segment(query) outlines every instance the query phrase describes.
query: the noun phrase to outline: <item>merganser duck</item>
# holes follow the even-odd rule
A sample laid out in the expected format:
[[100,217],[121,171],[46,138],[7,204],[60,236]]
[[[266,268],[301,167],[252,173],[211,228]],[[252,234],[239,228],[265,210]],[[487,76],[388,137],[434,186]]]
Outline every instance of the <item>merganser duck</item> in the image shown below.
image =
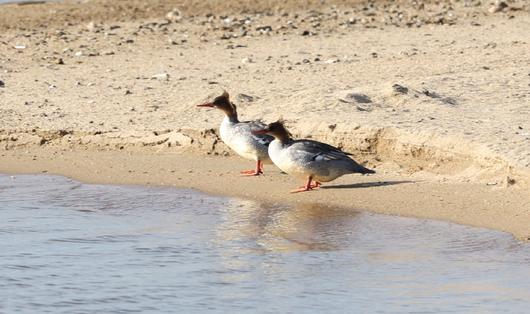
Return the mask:
[[262,129],[267,126],[260,121],[239,121],[236,106],[230,101],[228,92],[224,91],[222,95],[217,97],[213,101],[198,105],[198,107],[211,107],[219,109],[224,112],[225,116],[220,126],[220,136],[224,143],[242,157],[256,161],[256,166],[255,170],[247,170],[241,171],[241,174],[248,176],[255,176],[263,174],[263,163],[272,164],[268,154],[268,145],[273,141],[274,137],[264,134],[252,134],[252,130]]
[[[292,193],[308,191],[320,187],[321,182],[328,182],[346,174],[356,173],[367,174],[376,172],[362,166],[352,159],[344,152],[339,149],[327,144],[316,141],[306,139],[294,140],[281,121],[278,121],[270,124],[264,129],[253,131],[254,134],[270,134],[275,138],[270,144],[268,149],[269,155],[274,164],[284,172],[300,177],[307,180],[306,184],[298,189],[291,191]],[[314,179],[315,183],[311,184]]]

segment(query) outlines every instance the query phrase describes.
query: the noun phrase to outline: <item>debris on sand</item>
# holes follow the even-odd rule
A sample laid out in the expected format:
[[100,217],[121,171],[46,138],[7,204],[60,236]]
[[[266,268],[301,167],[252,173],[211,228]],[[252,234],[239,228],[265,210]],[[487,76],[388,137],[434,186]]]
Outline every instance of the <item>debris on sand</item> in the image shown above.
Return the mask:
[[371,103],[372,101],[368,95],[356,92],[350,92],[343,96],[344,97],[339,97],[339,101],[346,103]]
[[394,84],[393,83],[392,88],[394,95],[403,94],[407,94],[409,90],[408,88],[402,85],[398,84]]

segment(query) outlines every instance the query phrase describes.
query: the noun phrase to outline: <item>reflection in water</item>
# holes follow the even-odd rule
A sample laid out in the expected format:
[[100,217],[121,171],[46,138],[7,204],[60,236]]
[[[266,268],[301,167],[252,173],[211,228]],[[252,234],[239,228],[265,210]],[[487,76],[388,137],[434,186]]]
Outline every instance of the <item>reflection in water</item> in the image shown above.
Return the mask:
[[348,239],[355,230],[353,230],[355,218],[358,212],[333,208],[319,204],[299,204],[292,206],[268,203],[260,203],[249,200],[231,199],[223,212],[223,222],[217,228],[217,239],[222,242],[231,241],[241,241],[245,243],[255,243],[254,247],[247,247],[242,249],[257,251],[283,252],[296,251],[326,251],[344,249],[352,244]]
[[530,306],[530,247],[515,241],[507,234],[441,222],[386,216],[310,204],[290,206],[208,196],[188,190],[161,188],[89,185],[54,176],[0,176],[0,313],[99,313],[250,312],[274,313],[297,312],[311,313],[324,312],[437,313],[441,312],[522,313]]

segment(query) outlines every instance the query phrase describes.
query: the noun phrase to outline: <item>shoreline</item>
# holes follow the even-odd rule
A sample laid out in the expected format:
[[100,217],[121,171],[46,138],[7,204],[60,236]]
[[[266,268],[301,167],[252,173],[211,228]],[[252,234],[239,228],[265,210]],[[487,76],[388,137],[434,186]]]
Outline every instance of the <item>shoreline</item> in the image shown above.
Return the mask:
[[[44,171],[76,178],[83,182],[166,185],[197,189],[209,193],[288,203],[311,202],[391,214],[443,220],[506,231],[521,239],[530,238],[530,106],[529,41],[530,7],[527,1],[511,0],[498,7],[488,2],[418,1],[311,0],[301,7],[296,0],[263,2],[211,1],[198,4],[191,0],[116,1],[92,0],[2,6],[0,21],[0,89],[0,171],[8,173],[39,173]],[[300,184],[275,170],[259,178],[240,178],[237,172],[253,165],[237,157],[220,140],[217,129],[223,114],[214,110],[198,110],[195,105],[220,94],[223,89],[228,90],[242,120],[261,119],[269,123],[283,117],[295,138],[310,138],[329,143],[353,154],[355,160],[379,172],[373,176],[346,176],[316,192],[292,195],[287,192]]]
[[237,157],[218,157],[187,153],[167,153],[112,151],[68,151],[48,149],[2,151],[0,159],[0,172],[8,174],[37,174],[41,173],[61,175],[88,183],[148,185],[195,189],[213,195],[239,197],[261,201],[291,204],[304,203],[314,203],[356,210],[364,210],[383,214],[449,221],[460,224],[497,230],[510,233],[520,240],[530,240],[530,234],[527,192],[523,189],[508,189],[480,184],[461,184],[434,182],[411,176],[394,176],[386,174],[378,174],[367,176],[349,175],[325,185],[320,190],[290,195],[289,190],[301,184],[295,178],[282,174],[273,166],[266,167],[264,177],[243,177],[238,174],[239,170],[252,167],[252,163]]

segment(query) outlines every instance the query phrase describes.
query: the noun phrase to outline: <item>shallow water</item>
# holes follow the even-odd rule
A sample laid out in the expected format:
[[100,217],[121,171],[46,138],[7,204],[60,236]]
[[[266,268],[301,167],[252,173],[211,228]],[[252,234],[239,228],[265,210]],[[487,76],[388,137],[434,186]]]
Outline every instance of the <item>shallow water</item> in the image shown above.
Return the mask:
[[183,189],[100,185],[90,185],[55,176],[0,176],[0,313],[188,313],[192,312],[327,313],[411,313],[465,312],[470,313],[524,313],[530,305],[530,246],[516,242],[509,234],[441,222],[388,216],[308,205],[292,207],[210,196]]

